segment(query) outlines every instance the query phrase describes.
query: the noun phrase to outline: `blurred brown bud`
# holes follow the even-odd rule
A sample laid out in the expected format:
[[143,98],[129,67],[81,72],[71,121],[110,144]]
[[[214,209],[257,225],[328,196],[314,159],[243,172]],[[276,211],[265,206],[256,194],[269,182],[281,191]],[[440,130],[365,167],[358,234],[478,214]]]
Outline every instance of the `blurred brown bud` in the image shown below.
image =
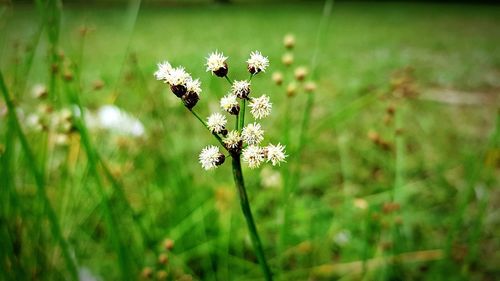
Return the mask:
[[73,79],[73,73],[69,70],[65,70],[63,74],[63,79],[67,81],[72,81]]
[[398,203],[392,202],[387,202],[383,204],[382,211],[387,214],[397,211],[400,209],[400,205]]
[[364,210],[368,208],[368,202],[364,199],[360,198],[356,198],[354,201],[354,206],[358,208],[359,209],[360,209]]
[[294,61],[294,57],[292,53],[285,53],[282,57],[282,63],[286,66],[290,66]]
[[104,82],[100,79],[98,79],[94,81],[92,85],[92,89],[97,91],[98,90],[102,89],[104,86]]
[[272,79],[276,84],[277,85],[281,85],[283,82],[283,76],[281,72],[274,72],[272,75]]
[[39,105],[37,109],[40,114],[45,116],[51,114],[54,110],[54,109],[51,105],[44,103],[43,103]]
[[153,274],[153,270],[149,267],[145,267],[142,271],[141,273],[141,277],[144,279],[148,279],[152,278]]
[[294,72],[295,78],[296,79],[299,81],[303,81],[308,73],[308,71],[306,67],[300,66],[301,67],[297,67]]
[[166,238],[163,242],[163,248],[167,251],[171,251],[174,247],[174,241],[172,239]]
[[294,96],[296,94],[297,86],[295,82],[292,82],[288,84],[286,91],[287,95],[290,97]]
[[386,109],[387,114],[392,115],[390,116],[394,115],[395,111],[395,106],[391,104],[392,105],[389,105]]
[[377,144],[379,143],[381,139],[380,140],[380,136],[376,131],[370,130],[368,133],[368,138],[373,142]]
[[309,82],[306,82],[304,86],[304,90],[308,93],[312,93],[316,91],[317,87],[316,83],[312,81],[307,81]]
[[158,263],[164,265],[166,265],[168,263],[169,259],[167,254],[165,253],[161,253],[158,257]]
[[393,243],[389,241],[385,241],[387,242],[382,242],[381,244],[381,248],[385,250],[388,250],[392,248],[393,247]]
[[157,280],[166,280],[168,275],[166,271],[164,270],[158,270],[156,274]]
[[53,63],[52,65],[51,63],[51,72],[55,74],[56,73],[59,71],[59,67],[57,63]]
[[292,49],[295,45],[295,36],[292,34],[287,34],[283,39],[283,43],[286,48],[288,49]]

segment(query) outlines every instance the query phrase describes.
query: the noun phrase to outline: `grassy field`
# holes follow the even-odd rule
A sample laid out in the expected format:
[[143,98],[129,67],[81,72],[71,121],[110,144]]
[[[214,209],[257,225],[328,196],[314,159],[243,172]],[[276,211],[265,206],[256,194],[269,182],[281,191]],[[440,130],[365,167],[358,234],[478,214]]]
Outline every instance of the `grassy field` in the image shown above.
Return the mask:
[[[245,4],[233,5],[141,6],[132,0],[130,6],[96,7],[63,5],[62,9],[31,6],[0,6],[0,68],[8,95],[14,100],[0,99],[0,280],[137,280],[151,273],[154,280],[263,280],[240,207],[229,162],[210,173],[201,169],[197,155],[206,144],[218,144],[164,85],[153,78],[157,63],[164,60],[183,66],[202,82],[203,92],[196,109],[203,118],[218,109],[218,101],[229,89],[227,82],[205,71],[205,57],[216,49],[227,55],[231,79],[248,78],[245,62],[251,51],[259,50],[270,59],[270,68],[252,80],[252,93],[270,95],[274,113],[262,123],[266,131],[266,141],[286,143],[289,159],[284,165],[244,171],[251,204],[268,260],[277,280],[495,280],[500,274],[499,178],[500,162],[500,10],[499,6],[379,3],[335,3],[330,17],[323,16],[323,4]],[[143,123],[145,133],[139,136],[93,127],[77,113],[95,114],[103,105],[115,105]],[[294,96],[287,95],[286,88],[296,66],[306,66],[318,87],[314,94],[304,92],[300,82]],[[294,63],[290,68],[282,64],[284,34],[295,34]],[[69,131],[50,122],[69,109]],[[41,83],[48,91],[47,97],[35,98],[31,89]],[[280,70],[288,82],[278,87],[270,76]],[[314,101],[309,122],[303,122],[310,101]]]

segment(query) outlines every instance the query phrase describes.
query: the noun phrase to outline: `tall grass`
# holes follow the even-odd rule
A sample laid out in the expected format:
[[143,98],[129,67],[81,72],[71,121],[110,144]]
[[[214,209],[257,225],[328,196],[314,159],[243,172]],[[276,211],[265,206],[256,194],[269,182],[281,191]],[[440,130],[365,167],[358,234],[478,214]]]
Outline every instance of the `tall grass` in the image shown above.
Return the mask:
[[[206,53],[214,49],[227,50],[229,57],[240,57],[257,48],[271,58],[271,72],[278,69],[282,36],[291,31],[297,36],[296,64],[307,64],[319,89],[312,95],[301,94],[290,99],[267,78],[257,77],[255,92],[271,95],[276,111],[264,124],[271,139],[287,139],[289,162],[282,166],[281,185],[264,187],[265,172],[244,169],[246,186],[271,270],[279,280],[363,280],[418,279],[488,280],[498,274],[494,251],[499,245],[495,235],[495,208],[497,201],[499,136],[500,132],[495,68],[498,61],[498,8],[451,5],[341,3],[276,5],[189,6],[151,9],[134,0],[126,7],[80,9],[54,1],[37,1],[34,7],[12,5],[1,9],[0,140],[0,280],[74,280],[89,272],[102,279],[138,279],[149,271],[158,280],[168,271],[168,280],[261,280],[262,275],[232,181],[230,165],[201,177],[195,154],[209,141],[200,128],[191,125],[192,119],[152,77],[156,61],[167,56],[186,62],[188,69],[195,69]],[[131,138],[93,129],[86,118],[104,104],[113,104],[137,117],[146,127],[147,137]],[[54,131],[32,131],[25,117],[43,103],[54,110],[71,109],[74,128],[65,147],[53,144]],[[391,73],[410,65],[415,69],[413,80],[419,95],[401,98],[392,96]],[[202,117],[215,106],[209,102],[224,95],[224,88],[203,77],[202,83],[209,86],[201,97],[207,106],[198,108]],[[444,88],[454,90],[455,104],[429,99],[429,89],[442,93]],[[29,88],[42,81],[48,88],[49,99],[31,98]],[[395,118],[386,125],[384,118],[388,104],[395,104]],[[480,100],[479,106],[459,102],[471,98]],[[375,142],[366,135],[373,130],[381,138]],[[175,246],[165,249],[164,240],[173,240]],[[234,69],[234,76],[247,75],[243,69]],[[169,263],[159,263],[160,255],[167,254]],[[78,31],[83,22],[86,32],[83,37]],[[94,81],[100,81],[105,86],[94,88]]]

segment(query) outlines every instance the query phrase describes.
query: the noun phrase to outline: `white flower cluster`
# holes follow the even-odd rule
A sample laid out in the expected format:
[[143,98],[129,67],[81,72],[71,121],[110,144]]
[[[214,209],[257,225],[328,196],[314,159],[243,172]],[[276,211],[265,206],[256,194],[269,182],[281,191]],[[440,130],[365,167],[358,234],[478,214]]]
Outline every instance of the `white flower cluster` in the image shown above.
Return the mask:
[[[259,123],[253,122],[244,126],[243,118],[245,113],[246,101],[248,101],[249,110],[255,120],[261,119],[270,115],[272,108],[269,96],[265,95],[258,97],[250,97],[251,89],[250,80],[233,81],[227,76],[229,69],[226,56],[221,52],[215,51],[207,56],[206,70],[217,76],[226,78],[231,84],[230,92],[221,98],[220,105],[223,111],[236,116],[236,130],[227,131],[228,118],[222,114],[217,112],[210,115],[204,123],[210,132],[214,134],[231,157],[240,157],[251,169],[256,168],[265,162],[270,162],[273,166],[278,165],[286,159],[285,148],[282,144],[275,145],[271,144],[264,146],[260,145],[264,138],[264,131]],[[192,79],[191,75],[182,67],[174,68],[168,61],[158,64],[158,69],[154,74],[157,80],[161,80],[168,84],[175,95],[183,100],[184,104],[191,110],[198,100],[202,85],[198,79]],[[217,146],[206,146],[199,155],[199,162],[204,170],[212,170],[224,163],[225,156]],[[247,61],[247,68],[252,77],[260,72],[264,72],[269,65],[269,60],[257,51],[253,51]]]
[[287,156],[284,151],[285,147],[278,143],[277,145],[269,144],[268,146],[262,147],[255,145],[251,145],[242,150],[242,155],[243,161],[246,162],[251,169],[259,167],[264,161],[269,162],[274,166],[278,165],[282,162],[285,162],[285,159]]
[[166,83],[170,86],[171,91],[179,98],[181,98],[184,104],[187,108],[191,110],[195,106],[199,100],[199,96],[202,91],[201,86],[201,82],[197,79],[193,79],[190,74],[186,72],[182,66],[174,68],[167,60],[163,62],[158,64],[158,68],[154,75],[156,79],[162,81]]

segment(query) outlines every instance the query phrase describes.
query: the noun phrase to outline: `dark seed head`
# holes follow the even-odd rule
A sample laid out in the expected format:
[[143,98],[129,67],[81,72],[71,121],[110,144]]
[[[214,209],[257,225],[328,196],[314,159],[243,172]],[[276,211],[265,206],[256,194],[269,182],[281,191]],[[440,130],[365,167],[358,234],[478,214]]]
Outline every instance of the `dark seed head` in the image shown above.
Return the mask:
[[184,104],[187,108],[191,110],[197,103],[199,100],[199,95],[195,92],[189,91],[191,92],[188,92],[182,96],[182,100]]
[[217,76],[220,77],[224,77],[226,76],[228,72],[228,68],[227,63],[224,63],[224,67],[222,67],[212,72]]
[[230,155],[235,155],[235,156],[239,155],[243,147],[243,141],[241,140],[237,143],[239,144],[235,147],[226,147],[226,149],[232,154]]
[[218,166],[222,165],[225,161],[225,157],[222,153],[220,154],[219,155],[216,162],[215,161],[216,166]]
[[220,132],[224,137],[227,136],[228,132],[229,131],[225,128]]
[[173,93],[178,97],[180,98],[186,93],[187,89],[184,85],[171,85],[170,88]]
[[247,99],[250,93],[250,88],[247,89],[238,94],[238,98],[245,99]]
[[230,114],[234,115],[238,115],[240,111],[240,107],[241,106],[237,105],[233,107],[229,110],[229,111]]
[[253,75],[259,72],[259,70],[252,66],[248,66],[247,68],[248,68],[249,73]]

